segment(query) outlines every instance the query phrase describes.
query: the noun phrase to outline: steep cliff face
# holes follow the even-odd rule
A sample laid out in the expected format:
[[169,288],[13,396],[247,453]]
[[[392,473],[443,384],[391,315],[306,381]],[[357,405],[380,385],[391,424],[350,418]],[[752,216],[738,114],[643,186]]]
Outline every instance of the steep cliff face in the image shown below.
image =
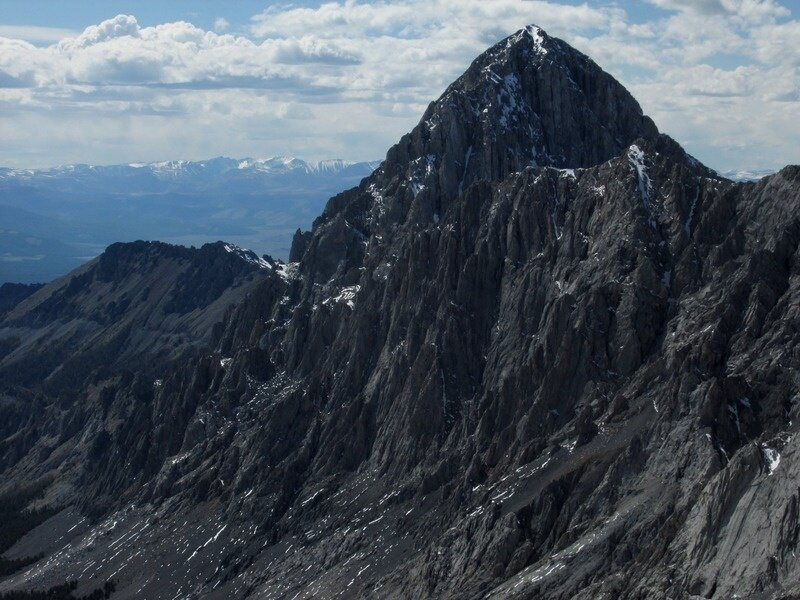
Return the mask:
[[[131,492],[145,474],[153,475],[181,441],[168,435],[171,427],[184,426],[196,409],[190,395],[159,405],[155,400],[165,376],[203,355],[207,364],[225,316],[247,296],[282,279],[273,271],[277,265],[222,242],[191,249],[154,242],[111,245],[101,256],[67,276],[28,295],[6,313],[0,326],[0,375],[3,385],[0,407],[4,418],[0,420],[0,466],[4,474],[0,490],[6,492],[42,480],[55,482],[50,489],[56,502],[78,503],[86,509],[103,512],[114,496],[118,500]],[[202,376],[196,372],[185,375],[194,379]]]
[[[189,347],[211,340],[213,325],[222,319],[225,312],[260,281],[268,277],[274,265],[250,252],[219,242],[196,250],[154,242],[111,245],[102,255],[69,275],[29,295],[7,311],[2,320],[2,334],[6,339],[17,338],[17,344],[0,356],[0,370],[8,381],[26,383],[57,378],[62,370],[74,379],[100,366],[111,368],[124,364],[131,368],[149,369],[155,365],[147,363],[157,357],[174,359]],[[79,358],[85,365],[64,363]]]
[[[798,535],[795,441],[798,335],[797,249],[800,242],[800,167],[789,167],[756,183],[732,183],[704,167],[658,131],[623,87],[580,53],[531,26],[490,48],[426,112],[419,124],[358,187],[331,199],[310,233],[296,235],[291,265],[270,264],[226,313],[207,313],[217,293],[198,268],[177,307],[200,311],[211,335],[195,335],[192,350],[168,356],[156,384],[144,367],[131,373],[112,363],[75,382],[70,399],[29,382],[9,389],[0,410],[17,417],[4,442],[2,471],[9,487],[35,471],[45,486],[44,502],[64,510],[19,541],[7,554],[12,558],[46,552],[48,558],[0,582],[0,589],[40,586],[66,579],[115,579],[119,597],[536,597],[559,598],[788,597],[800,591],[794,553]],[[46,286],[12,311],[4,323],[49,330],[86,286],[63,282],[76,296]],[[60,418],[43,422],[25,410],[34,400]],[[117,355],[151,357],[129,337]],[[143,269],[113,269],[121,290]],[[135,314],[128,305],[108,326]],[[55,312],[42,309],[53,296],[59,298]]]
[[[368,236],[404,225],[425,224],[437,219],[476,181],[500,181],[507,175],[530,166],[553,166],[559,168],[589,167],[618,155],[638,137],[655,138],[659,132],[626,89],[584,55],[532,25],[495,45],[475,60],[468,70],[431,104],[417,127],[390,150],[381,166],[357,188],[333,198],[315,224],[315,236],[311,250],[321,248],[302,263],[315,279],[328,279],[337,261],[348,255],[360,235]],[[299,259],[301,253],[294,247],[292,255]],[[307,239],[297,239],[301,243],[312,243]],[[358,251],[350,259],[359,260]]]

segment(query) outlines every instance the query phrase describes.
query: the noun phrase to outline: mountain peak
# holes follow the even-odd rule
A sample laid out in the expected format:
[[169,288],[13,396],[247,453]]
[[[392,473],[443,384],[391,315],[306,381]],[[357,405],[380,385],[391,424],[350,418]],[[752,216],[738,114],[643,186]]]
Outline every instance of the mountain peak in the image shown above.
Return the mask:
[[387,159],[404,166],[427,156],[437,157],[438,168],[447,170],[448,195],[455,195],[467,185],[480,179],[494,181],[528,166],[585,167],[600,163],[620,154],[638,137],[653,139],[660,134],[651,119],[645,116],[639,104],[623,86],[588,57],[533,24],[496,43],[474,61],[463,75],[450,85],[441,97],[429,106],[418,126],[387,154]]
[[540,56],[544,56],[548,54],[548,47],[550,38],[545,31],[536,25],[530,24],[505,39],[506,46],[509,47],[522,44],[530,47]]
[[433,215],[440,215],[475,182],[498,182],[528,167],[583,168],[600,164],[623,154],[638,139],[656,141],[661,134],[627,89],[587,56],[532,24],[496,43],[475,59],[463,75],[453,82],[437,100],[429,105],[418,125],[389,150],[385,161],[362,185],[356,194],[345,194],[332,198],[318,224],[332,219],[344,209],[349,225],[358,225],[361,233],[392,223],[429,221]]

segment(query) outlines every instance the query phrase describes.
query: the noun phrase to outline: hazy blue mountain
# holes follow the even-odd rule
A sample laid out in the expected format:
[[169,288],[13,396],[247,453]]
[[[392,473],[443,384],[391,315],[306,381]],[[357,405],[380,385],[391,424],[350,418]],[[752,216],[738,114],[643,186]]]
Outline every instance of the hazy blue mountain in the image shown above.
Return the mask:
[[769,169],[757,169],[755,170],[731,170],[720,173],[725,177],[734,181],[743,182],[749,182],[757,181],[767,176],[772,175],[777,171]]
[[339,160],[311,162],[288,156],[265,159],[236,159],[220,157],[204,161],[174,161],[155,163],[102,166],[74,165],[38,170],[0,169],[0,282],[48,282],[98,254],[112,242],[148,239],[194,246],[223,239],[252,250],[286,258],[295,229],[308,227],[330,196],[355,185],[372,172],[379,162],[350,162]]

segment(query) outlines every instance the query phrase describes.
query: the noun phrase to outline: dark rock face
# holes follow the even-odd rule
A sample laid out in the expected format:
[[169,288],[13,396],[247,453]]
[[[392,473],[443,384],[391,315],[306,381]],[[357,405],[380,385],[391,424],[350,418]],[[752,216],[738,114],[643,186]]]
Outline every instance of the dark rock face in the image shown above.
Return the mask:
[[[145,472],[153,475],[176,442],[164,434],[170,424],[184,424],[195,411],[191,399],[159,406],[155,396],[163,385],[162,378],[174,372],[175,366],[198,360],[218,338],[225,315],[244,297],[279,277],[271,271],[273,267],[258,257],[220,242],[196,250],[159,243],[113,244],[100,256],[72,274],[29,295],[6,314],[0,328],[0,370],[4,391],[0,403],[4,419],[0,419],[0,468],[4,469],[5,488],[53,476],[52,468],[74,461],[82,462],[80,470],[57,480],[62,489],[75,485],[94,492],[84,495],[83,505],[105,506],[112,494],[120,493]],[[128,457],[122,469],[118,458],[122,455]]]
[[[129,369],[157,370],[148,362],[157,357],[174,359],[192,347],[211,341],[214,325],[222,321],[225,313],[267,276],[272,267],[254,254],[220,242],[206,245],[197,250],[155,242],[113,244],[100,256],[69,275],[32,293],[5,314],[1,329],[4,338],[20,338],[20,346],[1,358],[0,369],[6,379],[27,385],[65,375],[74,379],[78,362],[86,363],[80,367],[82,377],[95,368],[125,365]],[[72,366],[64,369],[64,361],[72,361]]]
[[[628,91],[587,57],[532,25],[495,45],[474,61],[466,73],[450,86],[438,101],[431,104],[417,127],[390,150],[381,166],[357,188],[332,198],[323,214],[315,223],[315,240],[310,244],[314,260],[302,261],[316,279],[328,279],[336,260],[348,256],[358,263],[361,237],[402,224],[427,223],[441,218],[451,203],[477,181],[500,181],[508,175],[530,166],[552,166],[560,168],[590,167],[618,155],[639,137],[654,138],[659,132]],[[308,240],[296,237],[294,242],[309,245]],[[296,246],[291,255],[300,260]]]
[[[107,361],[72,377],[55,389],[28,379],[5,389],[1,402],[3,491],[26,478],[44,482],[43,505],[65,509],[16,543],[9,560],[44,552],[49,558],[0,582],[0,588],[41,587],[68,579],[115,579],[119,597],[299,598],[304,597],[559,598],[794,597],[800,590],[796,567],[798,489],[794,486],[798,382],[793,367],[800,352],[797,265],[800,240],[800,167],[789,167],[756,183],[733,183],[705,168],[657,130],[624,88],[581,54],[531,26],[488,50],[427,111],[418,127],[389,152],[382,166],[356,188],[331,199],[310,233],[297,232],[290,265],[259,266],[257,257],[226,251],[233,264],[211,252],[179,269],[163,302],[143,302],[161,332],[177,319],[194,335],[186,351],[162,353],[159,375],[136,364],[156,356],[129,331]],[[86,318],[87,297],[100,298],[182,258],[122,247],[54,287],[46,287],[10,312],[3,325],[53,333]],[[102,321],[105,332],[121,323],[140,323],[135,302]],[[35,362],[36,349],[16,349],[0,366],[15,360]],[[241,263],[256,266],[261,277],[245,286]],[[231,292],[230,311],[210,310]]]
[[5,283],[0,286],[0,315],[5,314],[20,302],[40,289],[43,284],[27,284]]

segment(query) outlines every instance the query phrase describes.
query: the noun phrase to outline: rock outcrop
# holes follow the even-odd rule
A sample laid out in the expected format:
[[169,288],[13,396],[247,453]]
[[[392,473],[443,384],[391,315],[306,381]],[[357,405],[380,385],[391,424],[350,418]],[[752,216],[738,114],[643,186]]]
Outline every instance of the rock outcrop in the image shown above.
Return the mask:
[[[253,257],[225,266],[211,252],[176,276],[164,303],[143,302],[141,310],[158,315],[158,333],[178,322],[192,339],[179,351],[155,353],[130,330],[104,360],[78,370],[62,362],[51,373],[3,387],[2,493],[33,479],[43,488],[34,504],[62,510],[7,551],[10,559],[45,553],[47,557],[0,582],[0,589],[42,587],[66,580],[115,580],[117,597],[302,598],[306,597],[557,598],[787,598],[800,593],[795,554],[798,536],[795,427],[799,384],[794,368],[800,348],[798,245],[800,241],[800,167],[789,167],[756,183],[735,183],[714,174],[659,131],[627,91],[586,56],[531,26],[488,49],[426,112],[420,123],[357,188],[332,198],[310,233],[298,232],[288,266]],[[4,332],[23,326],[50,336],[84,322],[87,295],[117,301],[146,272],[173,271],[173,259],[120,247],[90,266],[35,293],[4,317]],[[103,327],[142,322],[133,303],[103,316]],[[2,360],[4,379],[18,359],[35,365],[38,350],[18,348]],[[145,364],[161,356],[157,381]]]

